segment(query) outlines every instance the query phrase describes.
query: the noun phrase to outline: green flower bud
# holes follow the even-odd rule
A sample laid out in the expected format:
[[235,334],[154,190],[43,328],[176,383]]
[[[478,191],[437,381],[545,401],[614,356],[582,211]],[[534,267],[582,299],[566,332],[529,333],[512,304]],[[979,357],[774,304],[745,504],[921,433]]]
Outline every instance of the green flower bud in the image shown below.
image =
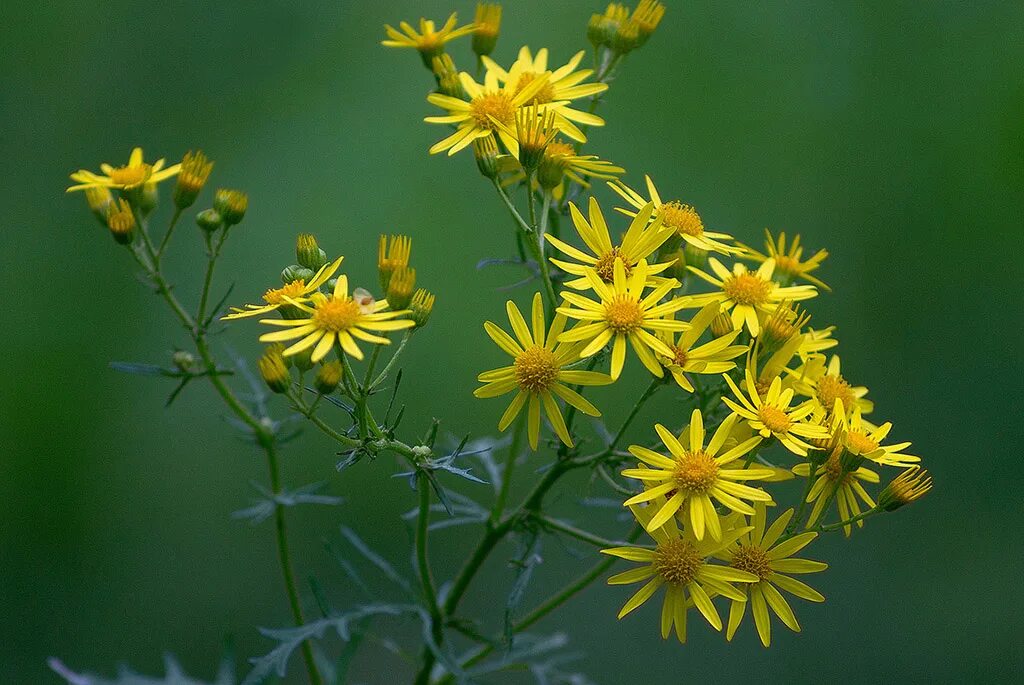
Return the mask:
[[200,212],[196,217],[196,224],[203,230],[211,233],[219,229],[224,223],[220,214],[215,209],[207,209]]
[[327,255],[318,245],[316,238],[311,234],[304,233],[297,236],[296,245],[296,250],[297,262],[302,266],[308,269],[315,271],[319,269],[327,263]]

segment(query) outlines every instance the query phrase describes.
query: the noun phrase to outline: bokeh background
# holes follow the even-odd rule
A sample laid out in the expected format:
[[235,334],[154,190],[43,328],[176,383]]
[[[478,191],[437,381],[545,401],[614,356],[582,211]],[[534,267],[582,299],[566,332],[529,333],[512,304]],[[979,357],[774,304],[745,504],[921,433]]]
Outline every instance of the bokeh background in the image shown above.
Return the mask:
[[[454,160],[426,155],[441,129],[421,123],[429,81],[415,53],[380,48],[383,22],[473,13],[470,2],[332,2],[4,3],[0,11],[3,200],[0,204],[4,347],[0,409],[0,683],[57,683],[44,660],[55,654],[76,668],[111,673],[120,661],[157,673],[164,650],[177,653],[191,672],[209,679],[228,637],[239,661],[269,648],[254,628],[288,623],[269,523],[255,527],[229,518],[256,495],[249,482],[266,480],[260,455],[233,436],[210,389],[198,383],[165,411],[166,383],[119,374],[106,366],[111,359],[163,363],[184,340],[157,299],[139,286],[127,257],[89,217],[82,196],[64,196],[68,171],[124,159],[134,144],[172,160],[198,146],[217,161],[214,183],[250,191],[251,211],[228,245],[218,290],[235,281],[235,300],[251,300],[289,263],[295,232],[314,231],[329,251],[347,254],[346,267],[357,282],[373,284],[376,234],[398,230],[412,235],[420,282],[438,293],[436,316],[406,357],[406,426],[419,432],[436,415],[453,431],[490,432],[501,407],[472,400],[473,377],[500,358],[481,331],[481,320],[502,317],[500,286],[515,275],[474,266],[508,246],[508,220],[465,152]],[[1022,546],[1021,298],[1024,201],[1024,6],[1017,2],[674,2],[649,46],[629,57],[601,112],[609,125],[593,133],[591,150],[626,166],[634,183],[649,171],[665,191],[696,205],[708,224],[757,241],[764,226],[802,233],[807,243],[832,251],[823,276],[836,290],[812,303],[817,322],[836,322],[846,376],[869,385],[879,413],[926,458],[938,484],[926,501],[871,524],[851,540],[829,539],[813,550],[833,567],[815,579],[829,603],[797,606],[804,633],[777,631],[771,651],[761,649],[749,624],[731,646],[705,629],[694,629],[688,647],[658,640],[655,609],[616,622],[624,590],[594,587],[541,630],[567,630],[583,657],[576,666],[606,684],[629,679],[809,682],[1020,682]],[[407,564],[409,535],[399,516],[414,500],[389,458],[336,474],[331,445],[308,433],[284,452],[286,480],[292,487],[319,480],[347,500],[341,508],[307,507],[290,513],[299,576],[317,576],[337,605],[362,600],[322,547],[344,523],[399,565]],[[520,44],[549,45],[557,61],[586,46],[583,27],[600,2],[509,2],[496,57],[508,61]],[[203,260],[197,230],[184,223],[168,262],[183,298],[194,298]],[[549,543],[527,604],[589,561]],[[373,644],[356,664],[357,682],[404,682],[410,674]],[[512,573],[500,563],[470,593],[467,614],[493,612]],[[439,574],[451,569],[476,537],[465,530],[440,535],[434,545]],[[255,325],[238,325],[216,339],[218,350],[255,351]],[[598,396],[614,425],[628,403],[628,383]],[[590,490],[575,481],[558,504],[581,517],[573,501]],[[672,408],[664,403],[647,410],[636,434]],[[597,511],[594,526],[615,535],[610,514]]]

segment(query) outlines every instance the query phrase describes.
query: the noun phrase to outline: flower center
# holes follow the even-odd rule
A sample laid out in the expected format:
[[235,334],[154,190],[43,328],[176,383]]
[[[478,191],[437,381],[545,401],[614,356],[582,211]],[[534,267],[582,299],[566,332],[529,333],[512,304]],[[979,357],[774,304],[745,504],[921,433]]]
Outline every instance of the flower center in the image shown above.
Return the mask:
[[801,271],[799,260],[792,256],[779,254],[775,256],[775,264],[777,269],[782,272],[792,275],[796,275],[802,272]]
[[355,300],[347,298],[324,298],[316,307],[313,319],[322,329],[334,332],[348,330],[357,324],[363,315],[360,305]]
[[506,125],[513,123],[515,112],[515,108],[510,97],[500,92],[495,92],[482,95],[472,100],[470,104],[470,111],[478,126],[484,129],[493,130],[497,128],[494,119]]
[[528,348],[521,354],[517,356],[514,362],[514,373],[517,384],[524,390],[534,393],[540,393],[546,391],[556,380],[559,369],[554,353],[538,344]]
[[139,164],[114,168],[109,175],[111,179],[115,184],[127,187],[137,186],[148,180],[152,173],[152,166],[148,164]]
[[[555,93],[553,85],[548,81],[533,97],[531,101],[535,101],[540,104],[549,103],[555,99]],[[542,75],[531,72],[526,72],[520,75],[515,88],[516,93],[520,92]]]
[[761,580],[767,579],[772,573],[770,566],[770,562],[765,552],[756,546],[740,545],[736,551],[730,563],[736,569],[748,572],[756,576]]
[[698,494],[703,493],[710,489],[717,480],[719,468],[714,459],[701,450],[685,452],[682,457],[677,457],[673,477],[680,490],[688,494]]
[[792,423],[786,413],[779,408],[775,406],[767,404],[762,404],[758,411],[758,417],[765,427],[774,433],[783,433],[787,432]]
[[704,560],[691,542],[677,538],[666,543],[659,545],[655,552],[654,567],[665,581],[675,585],[684,585],[694,580]]
[[772,282],[762,279],[754,273],[747,272],[731,276],[724,281],[723,286],[724,293],[737,304],[754,306],[763,304],[767,301],[772,289]]
[[285,295],[293,300],[302,296],[305,288],[305,281],[301,279],[295,279],[282,287],[275,289],[268,289],[262,297],[269,304],[283,304]]
[[684,204],[677,200],[662,204],[659,211],[663,224],[676,230],[677,234],[698,237],[704,233],[704,225],[699,215],[691,205]]
[[631,272],[632,266],[622,253],[620,247],[614,247],[611,251],[600,257],[594,267],[598,275],[604,282],[609,283],[613,282],[614,276],[614,265],[617,258],[622,260],[624,268],[625,275],[629,276]]
[[853,453],[857,455],[869,454],[879,448],[878,442],[874,441],[864,433],[859,431],[849,431],[846,435],[846,440],[847,448]]
[[682,367],[688,362],[688,350],[680,346],[671,346],[673,350],[673,364]]
[[844,405],[844,410],[848,412],[852,410],[856,399],[851,386],[842,376],[834,376],[826,375],[819,379],[817,386],[817,397],[819,401],[826,410],[831,411],[834,406],[836,399],[840,399]]
[[825,474],[829,481],[836,482],[844,477],[843,467],[839,457],[840,451],[837,450],[832,453],[826,461],[824,465]]
[[605,304],[605,319],[610,328],[617,333],[628,333],[641,326],[643,319],[643,314],[636,299],[627,294],[617,294],[615,298]]
[[575,149],[570,145],[566,143],[558,141],[554,141],[548,145],[545,151],[545,157],[550,158],[575,156]]

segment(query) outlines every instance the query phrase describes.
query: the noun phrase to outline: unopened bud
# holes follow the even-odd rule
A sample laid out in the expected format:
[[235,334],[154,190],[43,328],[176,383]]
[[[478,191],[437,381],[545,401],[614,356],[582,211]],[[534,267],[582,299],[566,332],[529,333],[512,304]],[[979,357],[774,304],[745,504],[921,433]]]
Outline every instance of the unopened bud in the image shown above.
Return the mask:
[[261,376],[271,391],[278,393],[286,393],[291,384],[291,376],[289,372],[282,353],[284,349],[282,345],[278,344],[268,347],[258,361],[258,365]]
[[516,137],[519,144],[519,161],[526,173],[531,173],[538,168],[543,158],[546,149],[554,138],[556,131],[554,125],[554,111],[541,112],[535,102],[532,106],[521,108],[516,114]]
[[211,208],[201,211],[196,217],[196,224],[203,230],[211,233],[219,229],[224,224],[223,219],[217,211]]
[[413,296],[409,307],[411,314],[410,318],[414,321],[416,330],[426,325],[431,315],[435,301],[435,296],[424,289],[418,289]]
[[175,367],[184,372],[188,372],[193,370],[196,360],[193,354],[183,350],[178,350],[173,353],[172,357],[172,361]]
[[136,225],[135,218],[129,203],[123,199],[118,199],[116,203],[112,202],[107,208],[106,223],[114,240],[120,244],[127,244],[131,242]]
[[637,47],[642,46],[657,28],[665,13],[665,6],[657,0],[640,0],[633,12],[629,21],[636,26],[637,38]]
[[340,382],[342,377],[342,366],[340,362],[336,360],[323,363],[314,380],[314,386],[319,393],[325,395],[329,395],[336,389]]
[[389,307],[393,310],[405,310],[411,302],[415,286],[416,277],[415,268],[405,267],[394,270],[390,277],[385,292]]
[[113,198],[112,194],[108,188],[100,186],[95,186],[86,188],[85,193],[88,205],[92,213],[102,225],[107,226],[107,214],[109,206],[113,203]]
[[878,508],[890,512],[917,500],[924,496],[932,487],[932,478],[926,469],[916,466],[906,470],[885,486],[879,495],[878,502]]
[[379,278],[382,290],[388,291],[388,282],[392,274],[397,270],[408,266],[411,253],[411,240],[408,236],[398,235],[387,236],[381,235],[379,240],[378,263]]
[[464,91],[458,72],[452,59],[448,54],[443,54],[433,58],[432,63],[432,69],[438,84],[438,91],[443,94],[451,97],[460,98],[466,97]]
[[474,155],[479,171],[485,178],[492,179],[496,178],[498,174],[498,161],[499,151],[493,135],[475,139],[473,145]]
[[714,337],[720,338],[731,333],[735,330],[731,317],[725,313],[719,313],[712,321],[710,325],[710,329]]
[[315,271],[321,268],[327,261],[327,255],[319,246],[315,237],[311,234],[304,233],[298,235],[296,241],[296,255],[299,265],[308,269]]
[[308,283],[313,277],[315,273],[312,269],[296,264],[286,267],[281,273],[281,279],[284,284],[288,284],[298,280]]
[[479,56],[489,55],[493,52],[499,35],[502,12],[501,4],[493,3],[479,2],[476,7],[475,19],[474,23],[475,27],[472,37],[472,51]]
[[131,192],[132,201],[136,203],[139,210],[143,216],[148,216],[155,208],[158,204],[159,200],[159,191],[156,183],[145,183],[140,187]]
[[173,197],[175,205],[178,209],[184,209],[190,207],[195,201],[208,179],[213,167],[213,162],[208,160],[201,151],[195,152],[190,151],[183,156],[180,171],[178,175]]
[[214,203],[214,207],[223,219],[225,226],[229,227],[241,222],[245,215],[248,205],[248,196],[244,192],[228,189],[218,189],[215,194]]
[[593,14],[588,24],[587,33],[588,40],[593,44],[595,48],[611,46],[612,42],[615,37],[620,26],[629,19],[629,10],[620,3],[610,3],[604,14]]

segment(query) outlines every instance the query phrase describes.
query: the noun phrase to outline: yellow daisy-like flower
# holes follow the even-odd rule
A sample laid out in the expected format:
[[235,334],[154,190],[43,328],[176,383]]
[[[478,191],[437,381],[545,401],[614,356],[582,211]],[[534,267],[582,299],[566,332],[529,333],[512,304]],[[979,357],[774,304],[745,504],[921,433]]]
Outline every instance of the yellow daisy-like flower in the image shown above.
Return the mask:
[[904,468],[913,466],[921,461],[920,457],[903,453],[905,449],[911,446],[912,442],[905,442],[889,445],[880,444],[888,435],[892,428],[892,422],[887,422],[876,428],[863,419],[859,408],[855,407],[849,418],[839,409],[843,443],[847,450],[855,455],[863,457],[879,464]]
[[803,342],[798,350],[798,354],[803,358],[806,359],[812,355],[837,346],[840,342],[831,336],[835,330],[835,326],[830,326],[823,329],[808,329],[804,334]]
[[716,292],[688,295],[686,299],[688,306],[701,307],[711,302],[719,302],[721,311],[729,311],[735,328],[746,326],[752,337],[757,337],[761,331],[758,315],[770,315],[783,300],[800,301],[815,297],[818,291],[812,286],[781,286],[773,280],[774,261],[769,259],[754,272],[749,271],[744,263],[736,262],[730,272],[717,258],[711,257],[708,262],[714,276],[694,267],[687,267],[691,272],[718,288]]
[[540,49],[534,58],[528,46],[522,46],[517,59],[507,71],[487,56],[481,58],[489,74],[493,73],[502,84],[512,85],[517,92],[529,88],[535,81],[542,80],[545,84],[533,97],[540,104],[550,104],[557,117],[559,126],[567,136],[579,142],[585,142],[587,137],[572,122],[589,126],[602,126],[605,120],[593,114],[573,109],[569,105],[570,101],[599,94],[607,90],[609,85],[602,83],[581,83],[594,73],[589,69],[575,71],[585,55],[585,51],[580,51],[561,67],[552,71],[548,70],[548,52],[546,48]]
[[224,316],[221,320],[230,320],[267,314],[278,309],[289,301],[308,302],[311,294],[315,292],[331,278],[340,266],[344,258],[339,256],[334,262],[322,266],[308,282],[301,279],[296,279],[278,288],[268,289],[263,296],[265,304],[261,305],[253,304],[247,304],[240,308],[232,308],[232,313]]
[[722,525],[714,502],[740,513],[753,516],[754,510],[745,500],[771,502],[771,496],[764,491],[736,482],[770,478],[774,473],[766,469],[746,468],[742,465],[728,466],[761,444],[763,438],[755,436],[725,451],[723,447],[737,419],[734,413],[722,422],[706,446],[702,415],[699,409],[694,409],[688,429],[683,431],[685,445],[661,424],[656,424],[655,429],[672,457],[667,457],[640,445],[630,445],[629,452],[649,467],[622,470],[622,476],[642,480],[647,490],[624,501],[626,506],[650,501],[663,496],[668,498],[646,523],[648,531],[657,528],[679,512],[697,540],[703,540],[706,530],[714,540],[722,540]]
[[102,175],[84,169],[71,174],[70,178],[77,183],[67,188],[67,192],[103,187],[124,190],[131,190],[146,184],[156,184],[180,173],[181,163],[164,168],[165,160],[161,158],[152,164],[145,163],[142,148],[137,147],[132,150],[128,164],[116,167],[106,163],[101,164]]
[[777,276],[782,283],[790,283],[797,279],[801,279],[830,292],[831,288],[819,279],[811,275],[813,271],[817,270],[828,256],[827,250],[821,249],[807,259],[803,259],[804,248],[800,245],[800,235],[795,235],[787,250],[785,232],[780,232],[776,239],[766,227],[765,232],[766,239],[765,244],[766,252],[762,253],[748,246],[740,244],[746,253],[743,257],[761,263],[771,259],[775,260]]
[[741,585],[739,590],[750,597],[731,601],[726,637],[731,642],[744,616],[749,603],[761,642],[766,647],[770,646],[771,624],[769,609],[778,616],[791,631],[800,632],[800,626],[791,607],[779,590],[779,588],[807,601],[822,602],[826,599],[814,589],[787,574],[803,574],[823,571],[828,567],[826,563],[792,557],[817,537],[815,532],[803,533],[778,542],[795,512],[791,508],[781,515],[766,529],[766,506],[757,502],[752,522],[754,528],[716,555],[734,568],[751,573],[758,578],[757,582]]
[[517,394],[499,421],[499,430],[504,431],[515,419],[528,401],[528,434],[531,447],[536,450],[538,445],[542,405],[551,424],[561,441],[571,447],[573,443],[556,400],[556,396],[589,416],[600,416],[600,411],[569,386],[574,385],[592,386],[609,384],[613,381],[608,375],[590,371],[562,368],[578,359],[580,344],[557,342],[566,324],[566,316],[557,313],[546,333],[543,303],[540,293],[536,293],[532,303],[532,332],[514,302],[508,300],[506,308],[515,339],[489,320],[484,324],[487,334],[501,349],[513,357],[513,364],[480,374],[477,379],[485,384],[473,393],[478,398],[496,397],[518,389]]
[[308,314],[309,318],[297,319],[262,319],[260,323],[275,326],[285,327],[287,329],[261,335],[260,342],[282,342],[300,339],[282,352],[285,357],[313,348],[311,358],[313,363],[318,362],[334,349],[337,342],[347,355],[362,360],[364,355],[356,343],[356,339],[375,344],[390,344],[390,340],[368,331],[386,332],[405,329],[415,326],[414,320],[397,318],[406,315],[408,311],[388,311],[387,300],[374,301],[370,296],[354,298],[348,294],[348,277],[343,275],[337,279],[333,293],[326,296],[318,292],[312,294],[308,304],[285,296],[285,302]]
[[793,388],[782,389],[782,380],[778,376],[773,380],[763,400],[751,371],[748,367],[745,371],[746,392],[740,389],[728,375],[724,376],[738,402],[723,396],[722,400],[730,409],[743,418],[764,438],[774,437],[795,454],[803,456],[814,447],[802,439],[827,439],[831,434],[826,427],[803,421],[814,412],[814,405],[808,401],[794,408],[789,407],[794,395]]
[[839,355],[833,355],[826,364],[824,355],[812,355],[801,367],[788,371],[794,378],[793,388],[800,394],[817,401],[822,408],[830,411],[835,405],[836,400],[840,400],[847,412],[857,409],[862,414],[870,414],[873,410],[873,402],[865,398],[869,388],[862,386],[853,386],[841,375],[841,363]]
[[470,145],[477,139],[496,135],[513,155],[518,156],[518,143],[513,134],[516,115],[520,108],[534,101],[538,92],[545,86],[545,79],[537,79],[524,88],[518,90],[508,83],[500,85],[495,72],[488,72],[482,85],[478,83],[467,72],[461,72],[460,79],[469,101],[438,93],[432,93],[427,96],[428,102],[448,111],[447,115],[426,117],[423,121],[457,126],[457,131],[430,147],[430,155],[446,151],[450,156]]
[[650,200],[646,198],[620,181],[608,183],[610,187],[635,209],[616,208],[622,213],[632,216],[650,201],[656,205],[655,216],[662,219],[663,225],[673,229],[680,238],[697,249],[725,254],[739,253],[741,249],[722,242],[735,240],[726,233],[707,231],[700,216],[692,206],[676,200],[664,202],[650,177],[645,174],[645,180]]
[[[877,505],[863,486],[862,482],[877,484],[881,480],[877,473],[863,466],[848,468],[843,457],[844,449],[841,447],[834,450],[825,462],[816,468],[809,462],[798,464],[791,469],[797,476],[805,478],[812,477],[814,481],[805,501],[814,503],[806,526],[811,527],[818,521],[828,504],[834,499],[842,522],[862,513],[861,502],[871,510]],[[849,537],[852,530],[852,524],[848,524],[843,527],[844,534]],[[863,519],[856,521],[857,527],[862,527],[864,523]],[[809,475],[814,467],[814,476]]]
[[710,563],[710,558],[750,529],[749,527],[737,528],[724,532],[720,542],[696,540],[689,532],[681,531],[671,516],[659,528],[647,525],[653,513],[662,503],[656,500],[644,507],[636,506],[631,507],[635,517],[649,532],[656,545],[655,549],[640,547],[619,547],[601,550],[603,554],[641,563],[639,567],[611,576],[607,581],[611,586],[647,581],[627,602],[618,613],[619,620],[645,603],[661,586],[666,586],[666,594],[662,605],[660,626],[663,639],[667,638],[674,626],[677,638],[683,644],[686,640],[686,617],[689,606],[695,606],[715,630],[721,630],[723,624],[717,609],[711,599],[711,595],[719,595],[735,600],[741,600],[745,595],[732,584],[757,581],[756,575],[734,568]]
[[[541,188],[549,192],[556,201],[560,201],[565,195],[567,182],[574,182],[584,188],[590,188],[589,178],[612,179],[625,172],[625,169],[594,155],[579,155],[574,146],[557,138],[546,146],[533,182],[534,189]],[[507,186],[524,181],[525,173],[517,157],[503,156],[498,159],[499,172],[503,175],[502,185]]]
[[616,258],[613,268],[613,283],[606,284],[592,267],[585,270],[585,276],[600,301],[595,301],[575,293],[562,292],[564,300],[578,308],[560,307],[557,312],[582,322],[571,330],[561,334],[559,340],[566,342],[589,341],[579,354],[580,358],[591,357],[612,341],[611,377],[617,380],[623,368],[628,340],[642,363],[654,376],[661,377],[665,374],[655,354],[671,356],[673,350],[654,334],[659,331],[683,331],[690,326],[686,323],[669,317],[685,304],[678,298],[659,304],[660,300],[679,285],[678,281],[667,279],[647,295],[643,295],[650,274],[647,262],[642,259],[627,278],[622,258]]
[[473,23],[457,28],[457,14],[453,12],[439,30],[436,26],[434,21],[421,18],[419,24],[419,31],[405,21],[399,23],[400,31],[388,25],[384,25],[388,39],[381,42],[382,46],[401,48],[414,48],[419,51],[425,65],[430,69],[432,58],[444,52],[445,44],[454,39],[473,33],[476,27]]
[[[654,253],[673,233],[671,229],[665,229],[659,220],[649,221],[654,207],[649,203],[634,218],[619,245],[613,245],[607,224],[596,198],[591,197],[589,201],[589,221],[572,202],[568,205],[578,235],[592,254],[587,253],[549,234],[544,237],[557,249],[577,261],[576,263],[550,258],[551,262],[567,273],[578,277],[563,284],[577,290],[589,289],[590,284],[585,275],[588,269],[593,269],[604,283],[612,283],[614,278],[614,266],[617,260],[622,262],[626,276],[630,275],[634,267]],[[673,262],[648,266],[648,274],[658,274],[672,266]]]
[[677,340],[675,333],[670,331],[659,333],[659,337],[663,339],[673,352],[671,356],[661,358],[662,363],[667,367],[678,385],[688,392],[694,392],[694,387],[686,375],[687,373],[710,374],[720,374],[732,370],[737,364],[731,360],[745,353],[749,348],[745,345],[732,345],[740,331],[736,330],[697,347],[693,347],[718,314],[718,304],[711,303],[698,312],[690,322],[690,328],[682,333]]

